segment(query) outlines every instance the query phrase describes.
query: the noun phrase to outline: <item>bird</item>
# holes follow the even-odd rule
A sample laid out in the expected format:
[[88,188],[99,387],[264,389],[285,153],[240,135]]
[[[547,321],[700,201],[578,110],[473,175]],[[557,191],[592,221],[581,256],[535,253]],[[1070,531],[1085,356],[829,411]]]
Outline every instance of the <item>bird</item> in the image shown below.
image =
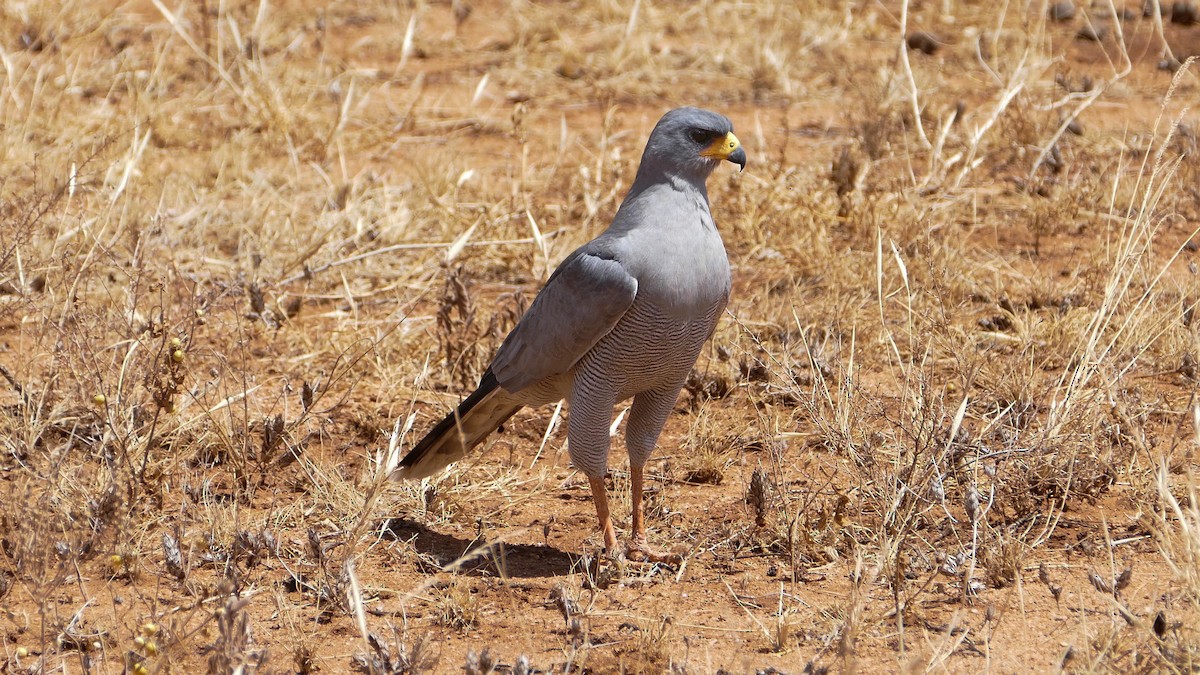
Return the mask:
[[522,408],[567,401],[567,444],[571,463],[588,477],[605,553],[619,555],[605,483],[614,406],[631,398],[625,435],[631,487],[630,533],[625,550],[626,559],[647,562],[678,561],[678,556],[660,553],[648,544],[643,504],[644,468],[690,372],[728,303],[733,280],[724,243],[711,215],[706,181],[723,160],[745,168],[746,154],[727,116],[694,107],[682,107],[665,112],[650,134],[633,183],[608,228],[564,258],[495,353],[476,390],[440,421],[403,457],[389,478],[397,481],[430,477],[463,457]]

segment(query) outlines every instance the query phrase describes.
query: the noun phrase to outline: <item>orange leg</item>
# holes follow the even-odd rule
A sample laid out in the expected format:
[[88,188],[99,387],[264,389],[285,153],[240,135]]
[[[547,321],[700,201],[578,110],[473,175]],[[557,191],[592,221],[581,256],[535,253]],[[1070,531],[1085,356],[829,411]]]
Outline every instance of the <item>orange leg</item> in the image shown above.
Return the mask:
[[631,523],[633,532],[632,536],[633,542],[642,546],[646,546],[646,534],[644,518],[643,493],[644,485],[644,474],[643,467],[630,465],[631,490]]
[[610,553],[615,552],[617,542],[608,502],[604,477],[589,477],[589,481],[603,538],[605,551]]
[[630,468],[631,488],[631,506],[632,536],[627,548],[627,555],[631,560],[640,561],[665,563],[678,565],[682,561],[681,556],[674,554],[664,554],[650,547],[647,540],[644,516],[643,496],[644,484],[644,467],[631,464]]

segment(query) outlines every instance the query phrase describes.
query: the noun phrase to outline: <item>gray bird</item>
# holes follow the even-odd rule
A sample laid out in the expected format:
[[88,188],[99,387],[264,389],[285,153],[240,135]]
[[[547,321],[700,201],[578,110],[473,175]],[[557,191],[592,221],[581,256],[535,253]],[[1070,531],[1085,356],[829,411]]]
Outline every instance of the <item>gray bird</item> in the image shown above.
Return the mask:
[[558,267],[498,351],[477,389],[427,434],[401,461],[392,479],[416,479],[430,476],[463,457],[523,406],[538,406],[568,399],[568,449],[573,464],[588,476],[605,548],[614,552],[616,541],[605,486],[614,405],[633,397],[626,430],[632,493],[632,536],[626,551],[632,560],[666,560],[647,544],[642,501],[644,467],[703,344],[710,338],[730,296],[731,276],[727,255],[709,209],[705,180],[723,159],[745,167],[746,156],[726,116],[688,106],[665,113],[650,135],[635,180],[608,229],[569,255]]

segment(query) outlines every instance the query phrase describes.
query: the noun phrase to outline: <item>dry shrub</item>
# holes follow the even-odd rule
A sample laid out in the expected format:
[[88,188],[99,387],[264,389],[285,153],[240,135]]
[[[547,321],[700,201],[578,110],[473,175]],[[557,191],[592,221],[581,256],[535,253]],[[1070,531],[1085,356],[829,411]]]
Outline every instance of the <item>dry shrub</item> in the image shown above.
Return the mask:
[[[82,564],[98,559],[111,578],[133,581],[139,568],[137,543],[129,541],[130,521],[117,493],[108,486],[83,483],[84,476],[65,473],[46,477],[45,482],[56,486],[55,490],[14,492],[10,483],[4,500],[9,507],[0,519],[0,548],[3,563],[0,567],[0,593],[7,604],[26,603],[36,607],[42,626],[41,649],[52,650],[58,633],[70,634],[79,630],[60,611],[55,600],[65,589]],[[91,640],[75,640],[90,650]]]
[[226,672],[240,672],[253,673],[266,666],[268,654],[266,650],[255,648],[246,608],[251,599],[232,596],[225,601],[223,606],[214,613],[217,630],[217,635],[213,643],[202,650],[207,654],[208,673]]
[[672,643],[673,621],[669,616],[664,616],[656,621],[652,620],[623,624],[619,630],[625,634],[621,646],[617,649],[613,658],[616,663],[611,666],[622,672],[642,674],[669,672],[677,662],[675,649]]
[[475,590],[466,580],[455,578],[443,588],[437,591],[435,603],[439,623],[444,626],[463,633],[467,633],[479,626],[484,610],[483,603],[479,598]]
[[391,625],[392,639],[386,641],[371,633],[367,639],[372,652],[365,654],[356,654],[352,660],[352,665],[356,670],[373,675],[417,675],[428,672],[434,672],[439,662],[439,656],[434,650],[429,633],[419,633],[408,647],[403,635]]

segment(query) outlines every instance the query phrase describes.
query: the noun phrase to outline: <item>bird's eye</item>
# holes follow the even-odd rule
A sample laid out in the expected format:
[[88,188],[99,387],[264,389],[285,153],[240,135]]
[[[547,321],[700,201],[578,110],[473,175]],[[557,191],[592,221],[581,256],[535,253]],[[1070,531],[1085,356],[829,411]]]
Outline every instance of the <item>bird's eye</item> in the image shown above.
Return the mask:
[[708,131],[699,129],[695,129],[690,132],[690,136],[693,141],[700,144],[707,144],[713,139],[712,133]]

